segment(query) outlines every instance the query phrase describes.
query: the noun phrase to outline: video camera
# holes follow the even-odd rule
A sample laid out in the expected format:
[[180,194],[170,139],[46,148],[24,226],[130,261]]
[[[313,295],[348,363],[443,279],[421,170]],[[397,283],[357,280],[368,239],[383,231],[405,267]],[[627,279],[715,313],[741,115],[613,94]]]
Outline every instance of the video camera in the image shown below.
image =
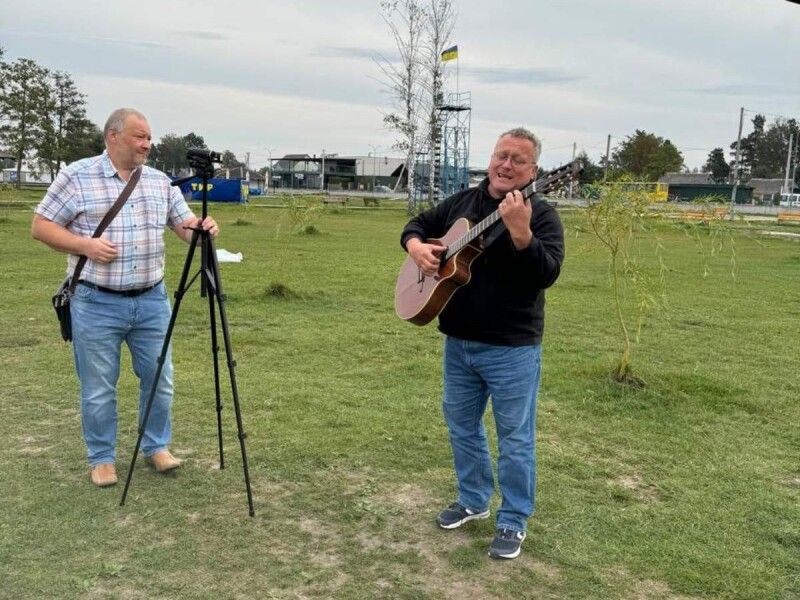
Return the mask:
[[221,162],[222,159],[220,153],[205,149],[199,148],[189,148],[186,155],[190,164],[194,167],[196,162],[197,163],[204,166],[214,162]]
[[221,162],[222,159],[220,153],[205,149],[197,148],[189,148],[186,155],[190,165],[195,171],[198,176],[209,178],[213,176],[214,169],[213,162]]

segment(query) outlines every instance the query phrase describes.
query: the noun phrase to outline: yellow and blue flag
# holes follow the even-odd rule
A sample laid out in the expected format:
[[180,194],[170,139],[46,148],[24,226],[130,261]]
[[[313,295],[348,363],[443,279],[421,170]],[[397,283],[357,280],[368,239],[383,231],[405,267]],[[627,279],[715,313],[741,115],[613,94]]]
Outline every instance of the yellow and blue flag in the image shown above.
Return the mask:
[[443,62],[459,58],[458,57],[458,49],[457,44],[451,47],[444,50],[441,54],[441,59]]

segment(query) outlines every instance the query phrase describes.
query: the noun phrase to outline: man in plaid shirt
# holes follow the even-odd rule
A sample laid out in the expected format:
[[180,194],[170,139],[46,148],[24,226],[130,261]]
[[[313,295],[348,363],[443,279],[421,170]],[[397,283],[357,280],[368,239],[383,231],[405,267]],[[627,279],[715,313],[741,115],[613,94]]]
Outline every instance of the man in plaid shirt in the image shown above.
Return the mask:
[[[117,483],[115,464],[117,417],[116,400],[122,342],[128,344],[134,371],[140,381],[140,416],[144,410],[157,368],[157,361],[172,312],[163,280],[165,257],[163,233],[166,226],[187,243],[191,241],[194,226],[201,226],[215,238],[220,230],[211,216],[202,221],[192,213],[179,190],[171,186],[168,176],[145,165],[151,146],[151,131],[145,116],[136,110],[121,107],[110,115],[103,130],[107,150],[99,156],[80,160],[61,170],[35,211],[31,235],[57,251],[68,253],[68,273],[73,273],[80,254],[88,258],[70,304],[76,369],[81,385],[81,414],[92,483],[103,488]],[[142,444],[142,451],[158,472],[169,472],[182,463],[170,453],[173,371],[170,348],[157,387]],[[90,237],[118,197],[134,170],[142,166],[141,178],[123,207],[99,239]]]

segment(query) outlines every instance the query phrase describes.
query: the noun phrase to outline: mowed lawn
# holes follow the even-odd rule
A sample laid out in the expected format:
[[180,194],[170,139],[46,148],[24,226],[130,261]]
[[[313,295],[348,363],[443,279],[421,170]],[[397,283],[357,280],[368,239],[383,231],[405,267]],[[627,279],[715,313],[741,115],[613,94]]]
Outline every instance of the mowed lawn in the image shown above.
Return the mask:
[[[403,257],[397,237],[407,217],[401,210],[327,208],[314,217],[315,235],[297,235],[289,211],[256,206],[211,206],[223,229],[216,247],[244,254],[243,262],[221,264],[255,505],[255,517],[248,517],[242,466],[228,380],[223,377],[225,469],[220,471],[207,303],[194,285],[184,301],[174,336],[176,384],[173,451],[187,462],[174,476],[160,476],[138,460],[126,506],[119,506],[122,485],[102,490],[90,486],[82,440],[71,346],[60,341],[50,299],[63,273],[65,258],[29,238],[30,208],[32,197],[18,206],[0,208],[3,283],[0,287],[0,361],[2,371],[0,435],[0,597],[17,598],[705,598],[800,599],[800,242],[760,235],[775,224],[739,225],[734,236],[735,267],[729,246],[715,256],[703,229],[655,222],[642,247],[641,260],[656,273],[659,245],[666,267],[666,307],[646,322],[634,354],[635,372],[648,383],[644,390],[619,387],[607,377],[621,348],[609,289],[607,259],[598,243],[581,231],[582,213],[563,210],[568,254],[560,280],[548,293],[542,381],[538,412],[538,507],[519,560],[497,563],[486,556],[494,525],[487,519],[448,533],[435,527],[435,514],[455,497],[450,451],[441,415],[441,339],[434,325],[420,328],[396,319],[393,309],[394,281]],[[124,353],[120,389],[119,474],[125,477],[136,439],[137,386]],[[168,244],[168,286],[175,291],[187,247],[171,235]]]

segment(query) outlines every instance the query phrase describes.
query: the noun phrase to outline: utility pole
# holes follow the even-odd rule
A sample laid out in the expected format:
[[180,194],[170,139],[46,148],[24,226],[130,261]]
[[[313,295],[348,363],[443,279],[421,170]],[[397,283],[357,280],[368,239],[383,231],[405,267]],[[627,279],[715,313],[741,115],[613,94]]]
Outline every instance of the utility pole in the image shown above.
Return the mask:
[[245,163],[246,167],[246,172],[245,179],[248,185],[248,190],[249,188],[250,176],[250,151],[246,152],[246,159]]
[[789,194],[793,192],[793,185],[791,190],[789,187],[789,177],[791,165],[791,160],[793,148],[794,135],[792,131],[790,134],[788,150],[786,164],[785,177],[783,189],[783,194]]
[[376,156],[379,146],[370,144],[367,145],[372,149],[373,166],[372,173],[372,191],[375,192],[376,174]]
[[735,160],[734,185],[733,185],[731,197],[730,220],[734,221],[735,217],[734,213],[735,207],[735,199],[737,194],[740,174],[740,150],[742,129],[743,127],[744,107],[740,107],[740,118],[737,141]]
[[610,148],[611,134],[608,134],[607,139],[607,144],[605,157],[604,180],[605,181],[607,180],[608,176],[609,162]]
[[269,162],[267,172],[265,175],[265,195],[269,194],[270,188],[273,168],[272,161],[272,152],[275,150],[271,148],[264,148],[268,152]]
[[[573,197],[573,181],[574,180],[570,179],[569,188],[569,199],[571,200]],[[576,142],[573,142],[572,161],[574,162],[576,154]]]
[[324,187],[325,165],[325,150],[323,147],[322,151],[321,160],[321,171],[320,186],[320,190],[324,192]]

